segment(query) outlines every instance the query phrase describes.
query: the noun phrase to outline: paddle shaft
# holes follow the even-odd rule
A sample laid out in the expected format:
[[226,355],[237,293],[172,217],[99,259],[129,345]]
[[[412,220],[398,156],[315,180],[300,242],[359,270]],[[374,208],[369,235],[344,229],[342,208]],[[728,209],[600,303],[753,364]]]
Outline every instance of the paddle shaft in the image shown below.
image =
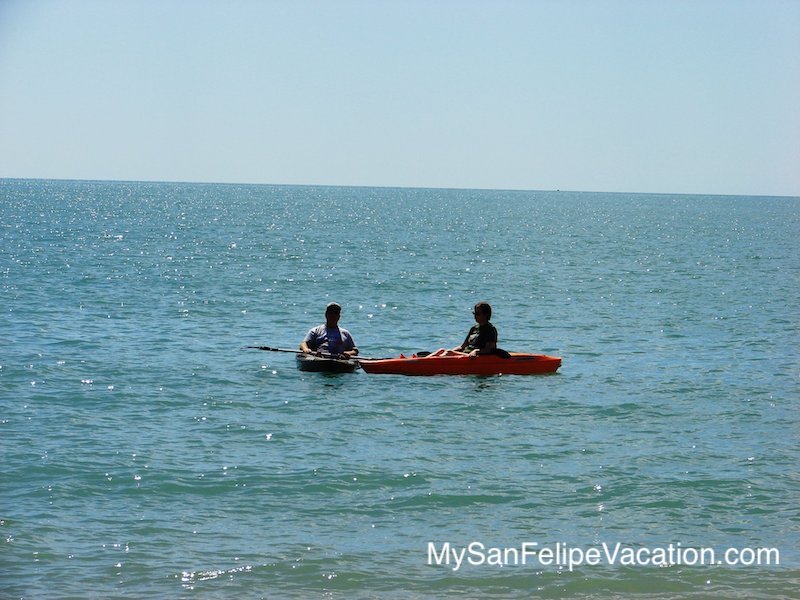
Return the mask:
[[[298,354],[308,354],[300,350],[286,349],[280,348],[276,348],[265,346],[246,346],[243,348],[250,349],[256,349],[266,351],[280,352]],[[324,353],[320,353],[323,357],[332,358],[341,358],[341,355],[336,355]],[[348,357],[348,359],[356,359],[356,357]],[[313,355],[315,353],[310,353]]]
[[[279,348],[275,348],[267,346],[245,346],[242,348],[249,349],[256,349],[266,351],[280,352],[298,354],[307,354],[302,351],[290,349]],[[385,360],[380,358],[374,358],[354,356],[348,358],[357,361],[380,360]],[[327,357],[336,358],[337,355],[323,354],[323,356]]]
[[302,354],[303,352],[299,350],[276,348],[265,346],[244,346],[245,349],[256,349],[266,351],[282,352],[298,354]]

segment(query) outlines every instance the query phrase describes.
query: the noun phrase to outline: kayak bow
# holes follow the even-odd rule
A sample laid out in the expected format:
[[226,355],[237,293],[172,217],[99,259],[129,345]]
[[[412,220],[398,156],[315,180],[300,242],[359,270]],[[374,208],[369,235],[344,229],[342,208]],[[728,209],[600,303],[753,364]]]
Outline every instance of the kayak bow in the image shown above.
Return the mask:
[[296,359],[298,369],[302,371],[337,373],[352,373],[359,365],[358,360],[333,358],[327,356],[319,357],[314,355],[304,354],[297,354]]

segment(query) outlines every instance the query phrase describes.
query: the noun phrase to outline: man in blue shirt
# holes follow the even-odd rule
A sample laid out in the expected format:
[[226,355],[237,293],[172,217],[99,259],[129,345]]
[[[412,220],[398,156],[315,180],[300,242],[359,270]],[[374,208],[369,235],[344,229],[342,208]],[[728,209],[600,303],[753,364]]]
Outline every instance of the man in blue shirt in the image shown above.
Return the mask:
[[349,331],[338,326],[341,313],[341,306],[333,302],[327,305],[325,313],[326,323],[310,329],[300,344],[300,350],[306,353],[317,354],[344,355],[348,357],[354,357],[359,353],[352,336]]

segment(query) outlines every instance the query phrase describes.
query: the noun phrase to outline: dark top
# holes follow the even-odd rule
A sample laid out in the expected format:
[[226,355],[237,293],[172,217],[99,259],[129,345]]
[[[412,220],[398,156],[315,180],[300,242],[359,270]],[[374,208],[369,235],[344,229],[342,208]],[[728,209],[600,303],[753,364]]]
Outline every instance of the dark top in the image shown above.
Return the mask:
[[496,329],[490,322],[483,326],[477,325],[472,326],[462,345],[463,351],[468,353],[476,349],[483,350],[488,342],[494,342],[496,345],[498,337]]

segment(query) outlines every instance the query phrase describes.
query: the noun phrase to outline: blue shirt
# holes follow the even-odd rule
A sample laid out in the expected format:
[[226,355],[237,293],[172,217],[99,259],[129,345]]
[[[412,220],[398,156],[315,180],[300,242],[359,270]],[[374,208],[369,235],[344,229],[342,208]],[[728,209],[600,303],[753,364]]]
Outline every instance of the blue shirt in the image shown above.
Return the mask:
[[330,354],[340,354],[346,351],[355,349],[355,343],[349,331],[338,326],[330,328],[324,324],[309,330],[303,341],[307,344],[312,351],[319,351]]

